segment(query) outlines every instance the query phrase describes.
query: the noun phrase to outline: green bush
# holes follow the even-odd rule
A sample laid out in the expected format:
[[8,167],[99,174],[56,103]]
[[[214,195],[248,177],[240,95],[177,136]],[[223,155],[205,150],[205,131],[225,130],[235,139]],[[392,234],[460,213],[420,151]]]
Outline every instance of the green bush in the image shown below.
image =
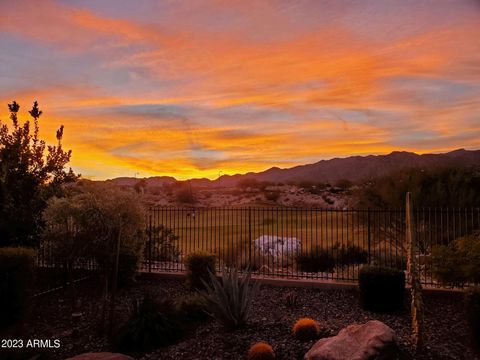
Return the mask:
[[0,327],[5,327],[13,324],[22,319],[28,307],[30,295],[34,265],[34,254],[33,250],[25,248],[0,248]]
[[250,308],[253,298],[257,292],[259,287],[259,283],[255,281],[252,285],[250,270],[241,279],[235,267],[231,269],[223,269],[222,279],[218,279],[214,274],[209,273],[210,279],[210,283],[204,281],[205,289],[202,293],[204,297],[208,300],[210,313],[227,329],[236,329],[244,326],[247,322]]
[[337,244],[334,248],[336,252],[337,265],[342,265],[346,266],[356,264],[368,263],[368,252],[358,246],[350,244],[346,246]]
[[170,345],[178,340],[183,336],[184,332],[182,325],[177,318],[173,303],[169,300],[158,301],[150,295],[146,295],[141,301],[135,303],[133,312],[129,320],[120,330],[116,337],[114,345],[119,351],[132,354],[144,353],[152,350],[158,347]]
[[121,287],[130,285],[134,283],[137,272],[140,266],[141,259],[141,255],[140,251],[135,251],[132,249],[128,249],[122,248],[119,255],[118,280],[118,285]]
[[104,281],[104,284],[113,284],[114,267],[117,253],[117,245],[120,240],[118,284],[124,285],[132,282],[140,263],[143,250],[145,230],[145,210],[137,195],[129,192],[97,185],[86,185],[62,199],[51,199],[43,215],[46,230],[43,235],[45,241],[53,243],[54,254],[67,263],[73,265],[77,261],[87,259],[94,259],[100,274],[110,281]]
[[359,273],[359,286],[361,303],[364,309],[373,311],[386,312],[403,309],[405,288],[405,272],[392,268],[376,266],[364,266]]
[[465,292],[465,300],[466,316],[470,331],[472,342],[475,348],[480,351],[480,287],[476,286],[469,289]]
[[308,252],[303,252],[297,255],[296,259],[298,267],[301,271],[308,272],[332,272],[335,266],[335,259],[331,252],[327,250],[320,247],[317,247]]
[[215,255],[208,253],[200,252],[196,252],[198,253],[193,253],[187,256],[185,263],[186,268],[187,272],[187,284],[190,288],[195,289],[203,289],[205,284],[201,281],[208,281],[210,277],[209,278],[209,273],[216,274],[216,259]]
[[438,246],[432,249],[432,274],[435,279],[443,284],[458,285],[466,281],[466,279],[462,269],[462,262],[466,260],[457,257],[457,251],[453,247],[441,245],[443,246]]
[[385,266],[405,271],[407,262],[406,258],[403,254],[399,254],[391,253],[389,250],[385,251],[380,250],[373,253],[372,256],[373,260],[372,261],[372,265],[381,266]]
[[147,252],[150,252],[149,256],[154,259],[158,261],[178,261],[180,255],[180,251],[177,244],[179,236],[174,233],[173,230],[167,227],[161,225],[152,227],[146,230],[146,238],[149,239],[146,243],[146,247],[145,248]]
[[184,319],[188,321],[197,322],[201,322],[206,320],[210,318],[208,311],[208,302],[205,297],[197,293],[192,294],[178,298],[174,301],[175,311]]
[[443,283],[454,285],[458,285],[464,283],[480,283],[480,231],[476,231],[471,234],[454,240],[451,244],[435,247],[432,251],[432,274],[434,278]]

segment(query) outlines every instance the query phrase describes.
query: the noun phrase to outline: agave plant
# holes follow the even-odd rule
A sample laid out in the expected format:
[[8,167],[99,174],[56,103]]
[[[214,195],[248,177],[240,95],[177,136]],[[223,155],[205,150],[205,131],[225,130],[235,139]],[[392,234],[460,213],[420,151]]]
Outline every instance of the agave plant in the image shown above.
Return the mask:
[[251,279],[251,271],[247,270],[246,274],[241,278],[236,268],[224,269],[220,280],[215,275],[210,272],[210,283],[204,281],[205,290],[201,291],[209,303],[208,307],[211,314],[228,329],[234,329],[242,327],[247,323],[250,307],[255,294],[258,292],[259,284]]

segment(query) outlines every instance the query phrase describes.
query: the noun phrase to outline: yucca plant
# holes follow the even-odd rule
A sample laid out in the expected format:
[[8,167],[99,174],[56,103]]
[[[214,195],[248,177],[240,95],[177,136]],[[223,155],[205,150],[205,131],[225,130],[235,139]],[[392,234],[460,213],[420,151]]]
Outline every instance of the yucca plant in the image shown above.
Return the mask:
[[230,268],[223,271],[221,279],[219,279],[209,271],[210,283],[203,281],[205,289],[200,292],[205,296],[209,304],[208,308],[212,316],[215,318],[228,329],[236,329],[242,327],[247,323],[250,307],[253,299],[258,291],[259,283],[252,280],[250,270],[241,278],[236,268]]

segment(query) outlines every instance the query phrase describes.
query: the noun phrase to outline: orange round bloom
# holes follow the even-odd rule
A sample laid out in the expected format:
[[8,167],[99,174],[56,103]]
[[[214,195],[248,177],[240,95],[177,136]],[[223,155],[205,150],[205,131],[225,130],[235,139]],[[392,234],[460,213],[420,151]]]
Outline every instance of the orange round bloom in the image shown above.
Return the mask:
[[258,342],[251,347],[248,352],[247,359],[250,360],[274,360],[275,358],[275,354],[273,350],[272,346],[265,342]]
[[310,318],[301,318],[294,324],[293,328],[293,332],[296,338],[300,340],[305,341],[314,339],[318,338],[320,332],[320,328],[317,322]]

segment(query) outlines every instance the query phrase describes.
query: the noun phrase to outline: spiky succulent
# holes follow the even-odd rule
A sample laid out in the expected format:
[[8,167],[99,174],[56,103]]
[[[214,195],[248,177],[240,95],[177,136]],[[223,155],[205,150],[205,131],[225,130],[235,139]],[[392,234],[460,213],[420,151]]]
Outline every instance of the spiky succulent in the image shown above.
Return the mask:
[[208,301],[209,305],[208,307],[211,314],[228,329],[235,329],[244,326],[247,322],[252,301],[259,288],[259,283],[252,280],[250,269],[242,278],[236,268],[230,268],[223,271],[221,279],[209,272],[210,283],[203,281],[206,290],[200,291]]

